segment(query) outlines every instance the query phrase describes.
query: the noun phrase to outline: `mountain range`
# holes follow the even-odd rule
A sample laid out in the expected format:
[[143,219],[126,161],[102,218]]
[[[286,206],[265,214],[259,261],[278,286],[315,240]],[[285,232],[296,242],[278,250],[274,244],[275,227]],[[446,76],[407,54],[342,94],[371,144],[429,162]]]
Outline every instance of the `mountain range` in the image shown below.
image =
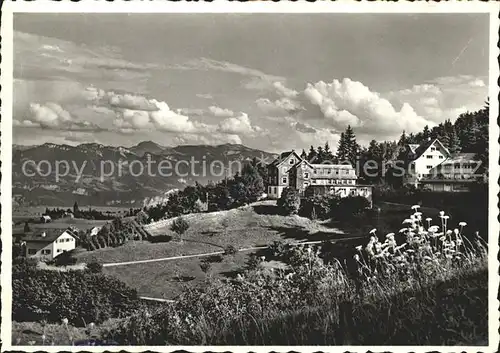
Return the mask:
[[[269,163],[278,155],[236,144],[210,145],[185,145],[174,147],[165,147],[151,141],[144,141],[130,148],[87,143],[74,146],[49,143],[36,146],[25,146],[13,145],[13,202],[19,206],[60,206],[69,207],[76,201],[81,205],[137,207],[162,198],[171,190],[179,189],[197,182],[204,184],[210,181],[218,181],[235,173],[244,163],[256,158],[264,163]],[[57,166],[60,173],[56,173]],[[40,169],[41,173],[37,169],[37,165]]]

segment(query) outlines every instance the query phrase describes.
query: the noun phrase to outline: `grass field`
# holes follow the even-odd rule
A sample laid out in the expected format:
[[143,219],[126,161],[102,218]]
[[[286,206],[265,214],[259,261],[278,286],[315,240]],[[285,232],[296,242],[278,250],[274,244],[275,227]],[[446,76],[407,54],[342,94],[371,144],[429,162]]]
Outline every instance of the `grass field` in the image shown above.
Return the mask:
[[[95,258],[102,263],[122,262],[222,251],[226,246],[231,245],[238,249],[263,246],[270,244],[277,239],[288,242],[341,239],[350,236],[336,228],[330,228],[316,221],[297,216],[279,216],[273,201],[266,201],[228,211],[191,215],[184,217],[191,226],[180,243],[175,241],[154,243],[143,241],[130,242],[118,248],[102,249],[90,252],[77,252],[76,257],[82,262],[87,262]],[[208,276],[200,270],[200,258],[190,258],[178,260],[135,264],[104,268],[104,272],[117,277],[137,290],[143,296],[171,299],[181,292],[183,288],[201,283]],[[231,256],[224,256],[222,262],[212,262],[209,275],[225,277],[232,276],[244,266],[252,251],[244,251]],[[172,234],[168,227],[150,232],[154,235]]]

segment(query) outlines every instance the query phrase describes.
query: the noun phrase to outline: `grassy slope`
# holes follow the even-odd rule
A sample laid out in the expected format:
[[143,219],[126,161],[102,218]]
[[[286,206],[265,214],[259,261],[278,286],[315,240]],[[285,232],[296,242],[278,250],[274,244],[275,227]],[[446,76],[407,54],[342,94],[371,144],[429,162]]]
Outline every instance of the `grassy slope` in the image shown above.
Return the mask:
[[[298,216],[278,216],[273,202],[266,201],[228,211],[191,215],[184,217],[190,225],[182,243],[174,242],[156,243],[144,242],[130,242],[119,248],[102,249],[90,252],[83,252],[76,254],[80,261],[88,261],[94,258],[104,263],[139,260],[220,251],[227,245],[232,245],[238,248],[244,248],[267,245],[276,240],[294,241],[309,240],[336,239],[348,236],[338,229],[327,227],[317,222]],[[152,297],[173,298],[187,286],[192,286],[202,282],[206,276],[199,267],[200,261],[199,257],[180,260],[139,264],[105,268],[103,272],[117,277],[132,287],[137,289],[140,295]],[[210,274],[214,276],[231,276],[243,267],[251,251],[225,257],[221,263],[213,262]],[[158,230],[153,234],[170,234],[169,228]],[[184,277],[185,281],[180,281],[174,277]]]

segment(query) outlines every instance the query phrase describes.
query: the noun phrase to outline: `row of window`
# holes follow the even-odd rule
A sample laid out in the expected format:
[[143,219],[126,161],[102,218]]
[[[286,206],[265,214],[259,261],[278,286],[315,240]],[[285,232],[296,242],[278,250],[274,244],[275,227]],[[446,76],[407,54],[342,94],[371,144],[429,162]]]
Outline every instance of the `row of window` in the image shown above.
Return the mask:
[[70,242],[74,240],[73,238],[63,238],[56,240],[57,243]]
[[[38,249],[34,249],[30,248],[28,250],[28,255],[35,255],[38,251]],[[42,249],[41,252],[42,255],[49,255],[51,254],[51,250],[49,249]],[[57,253],[61,253],[65,250],[61,249],[57,249],[56,251]]]
[[[429,159],[433,159],[434,156],[432,155],[426,155],[426,158]],[[444,156],[443,155],[439,155],[438,158],[440,159],[444,159]]]
[[[355,183],[355,181],[353,180],[341,180],[331,179],[327,179],[327,184],[336,184],[341,185],[339,184],[346,185],[354,185]],[[312,181],[313,184],[316,184],[318,180],[314,179]]]

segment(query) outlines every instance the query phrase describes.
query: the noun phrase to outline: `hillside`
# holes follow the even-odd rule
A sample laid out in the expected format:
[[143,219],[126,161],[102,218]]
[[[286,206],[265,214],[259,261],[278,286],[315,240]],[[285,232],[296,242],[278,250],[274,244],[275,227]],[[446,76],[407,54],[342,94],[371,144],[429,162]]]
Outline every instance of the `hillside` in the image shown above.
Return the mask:
[[[241,145],[226,144],[217,146],[201,145],[189,145],[173,147],[163,147],[149,140],[129,148],[90,143],[73,146],[48,143],[38,146],[13,146],[13,194],[15,203],[22,206],[51,205],[72,205],[75,200],[82,204],[129,206],[142,206],[146,203],[170,190],[193,184],[197,182],[204,183],[221,180],[227,172],[221,169],[221,163],[226,168],[230,166],[233,173],[238,170],[238,165],[255,158],[262,159],[269,162],[274,158],[273,154]],[[44,176],[37,172],[32,164],[28,164],[25,169],[29,175],[23,172],[24,161],[43,162],[42,169],[44,175],[50,164],[52,170],[51,174]],[[57,161],[68,161],[69,170],[61,163],[58,179],[55,172]]]

